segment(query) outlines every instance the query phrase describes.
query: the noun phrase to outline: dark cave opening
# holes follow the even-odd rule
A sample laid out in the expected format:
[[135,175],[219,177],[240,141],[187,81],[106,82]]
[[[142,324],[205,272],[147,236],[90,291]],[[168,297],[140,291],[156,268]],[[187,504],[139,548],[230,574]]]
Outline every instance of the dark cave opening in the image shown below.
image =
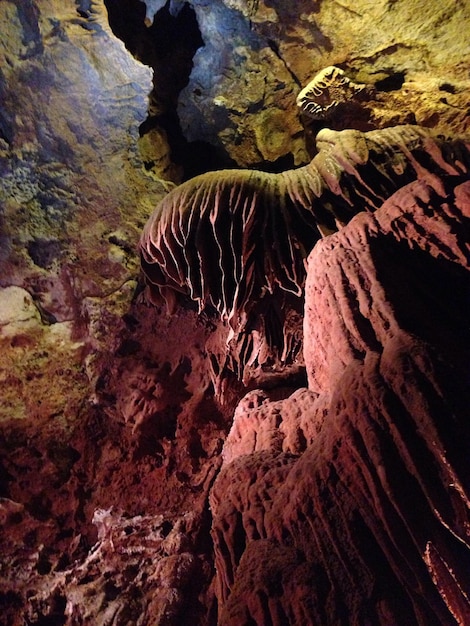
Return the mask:
[[406,72],[396,72],[388,75],[384,79],[379,80],[375,83],[375,87],[377,91],[386,92],[395,91],[400,89],[403,85],[405,81],[406,77]]
[[109,23],[114,34],[123,41],[130,53],[142,63],[152,68],[154,72],[154,88],[150,97],[149,115],[161,115],[175,108],[180,91],[187,85],[192,68],[192,59],[197,49],[204,45],[194,10],[186,2],[177,14],[171,14],[169,2],[156,13],[152,24],[147,27],[146,12],[146,5],[138,0],[105,0]]
[[148,118],[140,125],[139,132],[141,137],[155,129],[165,130],[168,140],[171,162],[183,168],[183,179],[187,179],[198,174],[209,170],[236,166],[223,149],[215,147],[205,142],[188,142],[183,133],[177,111],[178,98],[180,93],[188,83],[193,66],[193,57],[197,50],[205,45],[199,27],[196,15],[192,7],[186,2],[175,12],[169,0],[155,15],[151,26],[146,15],[146,4],[137,0],[105,0],[109,24],[114,34],[123,41],[126,47],[133,56],[153,70],[153,88],[149,96]]

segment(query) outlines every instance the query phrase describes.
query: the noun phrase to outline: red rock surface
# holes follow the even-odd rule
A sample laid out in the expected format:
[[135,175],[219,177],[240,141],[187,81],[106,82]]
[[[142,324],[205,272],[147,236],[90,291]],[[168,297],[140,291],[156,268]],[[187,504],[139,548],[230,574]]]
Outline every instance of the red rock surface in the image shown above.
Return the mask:
[[[300,391],[286,400],[269,404],[259,393],[244,400],[235,413],[234,425],[226,443],[226,465],[216,480],[211,498],[221,624],[423,624],[467,624],[469,617],[470,562],[468,512],[470,483],[467,464],[470,430],[468,425],[470,332],[468,328],[470,183],[454,176],[442,181],[432,177],[409,185],[395,194],[374,215],[360,214],[338,233],[318,243],[310,256],[306,289],[305,358],[308,371],[310,402],[293,412]],[[285,446],[282,433],[308,422],[318,426],[302,437],[304,448]]]

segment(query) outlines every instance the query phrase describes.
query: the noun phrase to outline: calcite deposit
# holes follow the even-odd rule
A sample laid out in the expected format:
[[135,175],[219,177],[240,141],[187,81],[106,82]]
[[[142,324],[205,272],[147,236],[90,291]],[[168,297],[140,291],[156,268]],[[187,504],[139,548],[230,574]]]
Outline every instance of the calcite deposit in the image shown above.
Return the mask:
[[258,625],[450,626],[470,624],[469,449],[470,359],[469,304],[470,181],[468,3],[447,1],[284,0],[1,0],[0,19],[0,621],[8,626]]
[[319,243],[309,257],[306,292],[304,352],[308,375],[308,389],[280,402],[259,394],[249,394],[237,408],[223,454],[228,462],[217,478],[211,497],[219,598],[222,604],[221,623],[340,623],[345,610],[350,624],[376,623],[395,624],[404,618],[412,624],[464,624],[468,621],[468,474],[466,461],[470,434],[467,420],[470,336],[465,312],[469,296],[468,251],[470,183],[458,177],[448,181],[413,182],[395,194],[373,215],[359,214],[342,230]]
[[299,93],[296,100],[297,104],[305,114],[314,119],[330,119],[336,117],[344,116],[348,106],[356,107],[361,102],[374,94],[373,88],[363,84],[357,84],[350,80],[342,69],[334,66],[328,66],[320,71]]

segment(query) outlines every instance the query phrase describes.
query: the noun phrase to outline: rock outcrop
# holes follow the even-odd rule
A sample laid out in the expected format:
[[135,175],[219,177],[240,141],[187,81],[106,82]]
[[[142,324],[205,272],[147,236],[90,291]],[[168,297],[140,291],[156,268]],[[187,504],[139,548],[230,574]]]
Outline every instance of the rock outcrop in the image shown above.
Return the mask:
[[[468,402],[468,183],[469,5],[465,2],[365,1],[181,0],[3,0],[0,4],[0,598],[1,621],[9,626],[82,625],[351,624],[413,624],[468,624]],[[198,236],[188,220],[187,241],[208,237],[213,248],[197,245],[210,289],[205,291],[183,256],[180,231],[158,217],[149,222],[159,253],[177,257],[177,267],[165,262],[163,281],[157,275],[161,256],[144,268],[157,285],[143,287],[137,243],[147,220],[168,192],[191,175],[224,168],[231,171],[203,176],[214,185],[236,185],[243,205],[247,181],[255,180],[252,221],[244,222],[238,205],[232,203],[234,227],[257,227],[256,258],[247,274],[230,275],[224,237],[214,238],[205,211]],[[300,91],[319,71],[336,66],[341,85],[366,85],[342,103],[336,87],[324,94],[328,107],[321,119],[309,119],[295,104]],[[194,182],[187,182],[160,204],[173,218],[199,217]],[[285,189],[291,206],[306,209],[305,231],[274,218]],[[155,300],[160,288],[179,291],[171,314]],[[381,141],[405,123],[417,141]],[[293,250],[286,235],[277,249],[279,226],[305,249]],[[234,238],[234,265],[248,253]],[[205,182],[204,200],[219,198]],[[259,200],[270,234],[260,227]],[[312,185],[298,187],[304,175],[312,176]],[[248,312],[244,327],[236,316]]]
[[281,401],[253,392],[239,405],[223,454],[227,460],[216,481],[211,496],[221,624],[366,624],[465,624],[470,616],[468,567],[470,562],[468,525],[469,487],[466,465],[470,435],[467,419],[470,339],[467,315],[470,290],[468,243],[470,220],[470,182],[459,177],[414,182],[396,193],[373,215],[360,214],[338,233],[318,243],[308,260],[304,350],[310,388]]
[[467,131],[468,50],[464,25],[470,22],[469,6],[465,3],[428,2],[424,9],[419,2],[375,2],[372,10],[370,3],[304,0],[288,6],[283,0],[219,0],[209,4],[204,0],[188,0],[182,10],[180,2],[150,2],[106,0],[113,29],[135,55],[154,68],[155,78],[151,127],[170,131],[173,155],[192,175],[222,166],[263,167],[275,172],[308,162],[303,129],[292,103],[314,75],[328,66],[338,66],[349,80],[373,88],[375,94],[363,112],[360,107],[344,108],[339,115],[314,125],[313,136],[321,127],[371,129],[412,122],[446,133]]

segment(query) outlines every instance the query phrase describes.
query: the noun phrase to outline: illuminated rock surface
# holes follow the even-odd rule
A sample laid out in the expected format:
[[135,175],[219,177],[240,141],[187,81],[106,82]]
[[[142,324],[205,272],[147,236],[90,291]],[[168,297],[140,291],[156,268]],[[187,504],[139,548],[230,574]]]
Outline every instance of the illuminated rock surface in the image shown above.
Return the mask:
[[219,597],[225,605],[221,620],[223,624],[252,623],[340,623],[346,614],[349,623],[399,624],[404,615],[409,624],[453,624],[450,613],[465,623],[468,619],[468,524],[469,485],[466,461],[470,435],[467,419],[470,335],[466,315],[470,291],[467,248],[470,219],[470,183],[457,178],[448,184],[417,182],[403,188],[373,215],[360,214],[338,233],[320,242],[310,256],[306,290],[305,340],[304,351],[310,391],[296,391],[289,399],[274,402],[261,393],[248,395],[238,407],[223,455],[228,462],[217,479],[211,496]]
[[[468,520],[469,293],[468,6],[466,2],[379,2],[196,0],[171,3],[110,0],[101,1],[0,1],[0,597],[1,621],[9,626],[81,625],[350,624],[469,624],[470,570]],[[243,304],[257,322],[237,337],[227,315],[236,300],[223,286],[199,296],[186,264],[178,277],[180,292],[170,316],[139,276],[138,240],[156,205],[169,206],[192,182],[165,194],[190,175],[228,167],[264,170],[260,178],[297,179],[288,172],[313,160],[328,174],[328,200],[319,204],[321,233],[302,233],[315,248],[298,257],[294,293],[279,288],[270,300],[291,339],[288,363],[265,348],[266,290],[262,275]],[[335,64],[353,83],[369,85],[366,99],[331,110],[322,120],[304,118],[295,103],[297,95],[319,71]],[[333,168],[331,132],[350,128],[365,132],[418,122],[425,148],[395,149],[381,132],[374,173],[358,166],[362,133],[352,133],[354,148]],[[269,325],[271,341],[280,346],[280,326]]]
[[[463,142],[445,141],[415,126],[401,126],[363,133],[352,129],[339,132],[323,129],[317,136],[317,154],[308,166],[275,174],[244,170],[225,170],[208,173],[191,179],[168,194],[146,224],[140,243],[143,270],[154,301],[166,301],[170,311],[180,295],[196,301],[199,311],[214,309],[227,321],[235,338],[227,343],[247,344],[239,364],[240,372],[255,362],[260,366],[294,362],[299,355],[299,346],[289,313],[292,308],[299,314],[302,309],[299,300],[304,288],[306,256],[321,236],[332,233],[346,224],[356,212],[373,211],[389,196],[412,180],[436,174],[442,176],[466,174],[466,164],[454,159],[457,152],[466,155],[467,149]],[[287,299],[286,293],[297,297]]]

